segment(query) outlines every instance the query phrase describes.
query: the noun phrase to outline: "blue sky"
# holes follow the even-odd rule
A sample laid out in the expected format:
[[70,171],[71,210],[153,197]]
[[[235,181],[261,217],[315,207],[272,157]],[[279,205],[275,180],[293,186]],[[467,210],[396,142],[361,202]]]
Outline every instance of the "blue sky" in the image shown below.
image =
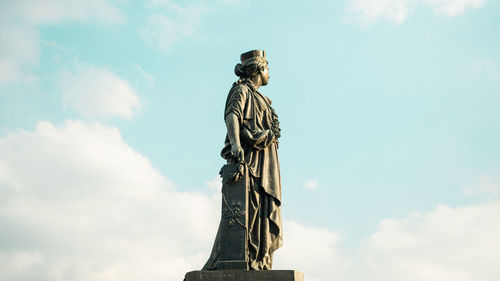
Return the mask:
[[[315,258],[336,269],[338,280],[400,280],[401,272],[412,272],[420,280],[489,280],[500,273],[492,264],[500,259],[497,253],[481,252],[484,242],[500,248],[498,240],[487,240],[500,232],[500,149],[500,117],[500,45],[498,27],[500,3],[490,0],[421,0],[271,1],[205,0],[193,1],[44,1],[8,1],[0,5],[0,189],[5,199],[0,202],[0,218],[7,222],[2,225],[11,235],[0,239],[0,259],[14,260],[0,267],[0,275],[13,280],[32,280],[35,275],[50,280],[113,280],[124,277],[118,272],[138,262],[118,258],[140,248],[145,257],[158,245],[175,249],[167,253],[155,253],[160,271],[152,270],[151,279],[176,280],[187,270],[199,268],[208,254],[218,218],[217,173],[223,162],[219,155],[225,136],[223,107],[230,84],[236,80],[233,70],[241,52],[253,49],[265,49],[270,63],[270,83],[260,91],[272,99],[280,119],[283,132],[280,144],[285,242],[279,266],[305,271],[307,281],[328,280]],[[131,221],[146,219],[144,232],[123,234],[122,247],[104,250],[114,263],[103,260],[90,267],[91,254],[68,249],[48,238],[43,243],[25,233],[38,230],[45,219],[55,225],[62,220],[68,224],[67,236],[118,237]],[[421,241],[454,247],[454,241],[471,241],[458,252],[442,247],[463,258],[458,262],[427,258],[438,254],[421,250]],[[123,221],[86,211],[111,209],[122,195],[116,185],[123,184],[131,198],[117,208]],[[298,241],[305,235],[324,243],[304,249]],[[133,239],[149,239],[152,231],[159,236],[155,243],[131,246]],[[387,271],[384,265],[411,256],[398,270]],[[402,247],[388,253],[390,239],[402,239]],[[39,220],[20,224],[31,214],[15,208],[39,213]],[[172,235],[176,224],[183,224],[184,236]],[[94,233],[96,225],[117,227]],[[70,227],[77,218],[88,218],[77,227]],[[65,256],[75,256],[67,264],[60,262]],[[65,213],[66,217],[54,220],[54,213]],[[301,253],[303,259],[290,259],[294,253]],[[48,226],[45,237],[55,237]],[[174,267],[176,271],[169,278],[166,272]],[[85,263],[89,270],[75,270]],[[188,234],[194,229],[206,235]],[[483,268],[471,261],[482,260]],[[196,216],[206,217],[202,224]]]

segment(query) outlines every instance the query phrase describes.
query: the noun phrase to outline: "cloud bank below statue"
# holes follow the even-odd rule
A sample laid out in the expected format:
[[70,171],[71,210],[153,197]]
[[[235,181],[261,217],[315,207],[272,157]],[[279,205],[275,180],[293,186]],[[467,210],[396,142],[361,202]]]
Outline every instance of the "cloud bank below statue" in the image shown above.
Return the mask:
[[[181,280],[185,272],[201,268],[208,255],[218,222],[220,209],[219,181],[207,182],[207,187],[199,192],[180,192],[170,180],[156,170],[146,158],[125,143],[118,129],[97,122],[91,123],[69,120],[59,126],[48,122],[39,122],[33,131],[20,131],[0,138],[0,226],[2,233],[0,240],[0,280],[36,280],[66,281],[77,280]],[[382,220],[377,229],[352,250],[342,247],[342,241],[350,238],[346,234],[292,220],[284,220],[284,247],[276,252],[275,269],[295,269],[303,271],[307,281],[345,280],[349,281],[366,280],[475,280],[494,281],[500,273],[496,263],[500,257],[500,201],[491,201],[480,204],[454,208],[442,205],[425,214],[415,212],[404,218]]]
[[86,123],[78,121],[67,121],[60,127],[47,122],[39,122],[34,132],[21,131],[0,139],[0,216],[2,235],[0,242],[0,280],[176,280],[195,265],[200,266],[207,254],[214,227],[218,222],[215,215],[219,209],[216,199],[209,194],[177,192],[173,183],[156,171],[148,160],[125,144],[118,129],[97,123]]

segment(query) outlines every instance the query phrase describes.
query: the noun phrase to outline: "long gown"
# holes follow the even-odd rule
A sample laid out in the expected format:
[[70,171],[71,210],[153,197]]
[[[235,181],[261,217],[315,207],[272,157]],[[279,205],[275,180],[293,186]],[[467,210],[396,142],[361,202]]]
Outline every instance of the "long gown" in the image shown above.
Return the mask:
[[[225,117],[232,112],[237,116],[240,127],[240,137],[249,173],[250,190],[248,196],[248,264],[249,268],[255,270],[268,270],[272,269],[273,252],[282,246],[281,191],[280,169],[278,155],[278,149],[279,125],[275,111],[271,106],[271,100],[257,91],[249,79],[241,79],[234,83],[228,95],[225,108]],[[220,255],[220,227],[209,259],[203,268],[205,270],[215,269]],[[220,155],[231,163],[231,145],[226,135],[225,146]]]

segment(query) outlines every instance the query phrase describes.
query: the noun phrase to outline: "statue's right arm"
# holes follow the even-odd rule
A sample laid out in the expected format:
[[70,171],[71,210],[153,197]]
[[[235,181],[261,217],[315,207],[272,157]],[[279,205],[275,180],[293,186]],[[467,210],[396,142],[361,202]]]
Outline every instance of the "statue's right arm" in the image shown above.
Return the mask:
[[233,156],[234,157],[238,158],[239,162],[244,160],[244,152],[241,146],[240,139],[240,127],[239,122],[237,117],[235,113],[230,113],[226,115],[225,121],[229,140],[231,144],[231,152]]

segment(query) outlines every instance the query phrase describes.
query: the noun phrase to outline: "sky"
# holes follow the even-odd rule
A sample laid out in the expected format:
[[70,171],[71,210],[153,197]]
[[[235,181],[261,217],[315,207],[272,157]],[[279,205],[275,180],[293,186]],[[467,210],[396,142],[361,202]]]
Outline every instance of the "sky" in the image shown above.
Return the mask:
[[224,103],[232,83],[237,79],[233,70],[243,51],[265,49],[272,78],[260,91],[272,100],[282,127],[279,152],[282,178],[284,246],[275,253],[274,268],[304,271],[305,281],[496,281],[500,275],[500,118],[500,1],[490,0],[354,0],[332,1],[159,0],[145,1],[119,0],[68,0],[12,1],[0,1],[0,280],[23,281],[90,281],[181,280],[186,272],[200,269],[208,258],[220,217],[220,167],[225,163],[219,154],[225,138]]

